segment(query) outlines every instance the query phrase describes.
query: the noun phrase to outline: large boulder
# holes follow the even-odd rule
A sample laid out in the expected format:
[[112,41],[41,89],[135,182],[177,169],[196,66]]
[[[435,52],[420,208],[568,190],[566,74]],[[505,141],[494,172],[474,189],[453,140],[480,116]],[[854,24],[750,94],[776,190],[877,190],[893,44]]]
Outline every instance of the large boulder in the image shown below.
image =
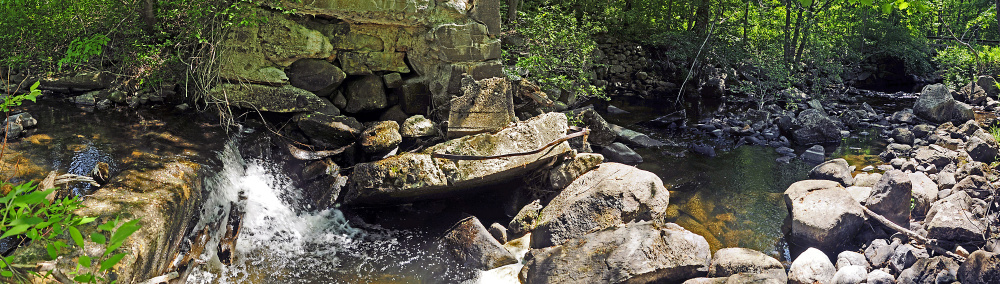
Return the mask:
[[346,74],[338,67],[325,60],[319,59],[301,59],[291,64],[286,72],[291,85],[308,91],[315,92],[328,88],[332,89],[338,87],[342,81],[346,78]]
[[799,145],[809,145],[830,142],[840,141],[841,137],[841,131],[844,130],[838,122],[826,115],[822,111],[815,109],[807,109],[798,114],[797,120],[801,123],[802,128],[794,131],[792,136]]
[[515,258],[502,244],[497,241],[476,217],[469,217],[456,224],[445,233],[441,240],[443,247],[460,263],[468,267],[481,270],[488,270],[505,265],[517,263]]
[[272,86],[252,84],[219,84],[208,91],[208,96],[217,101],[225,102],[229,105],[234,106],[261,111],[287,113],[315,111],[322,108],[326,105],[321,98],[310,92],[302,89],[287,85],[278,87]]
[[599,114],[591,108],[587,108],[576,115],[591,132],[588,136],[587,142],[600,146],[607,146],[612,144],[616,140],[617,135],[609,123]]
[[447,135],[451,138],[480,133],[496,131],[505,127],[517,120],[513,108],[513,90],[510,81],[505,78],[492,78],[476,81],[470,76],[463,76],[462,81],[462,95],[451,100],[450,110],[448,120],[448,128]]
[[337,147],[345,146],[356,141],[362,130],[362,124],[352,117],[342,116],[332,116],[316,112],[311,113],[303,113],[296,115],[293,119],[302,131],[315,142]]
[[769,278],[777,280],[781,283],[786,283],[787,277],[783,265],[776,259],[758,251],[744,248],[725,248],[716,251],[710,263],[708,271],[708,277],[727,277],[741,273],[749,273],[765,275]]
[[961,264],[957,272],[958,280],[964,284],[977,284],[1000,283],[1000,254],[978,250],[969,255],[966,261]]
[[864,222],[864,213],[859,203],[838,182],[823,180],[804,180],[792,184],[783,194],[786,205],[790,213],[791,221],[791,242],[805,246],[810,246],[825,249],[833,249],[845,244],[844,240],[851,239],[861,227]]
[[348,82],[344,93],[347,103],[344,111],[351,113],[356,113],[377,111],[386,108],[388,104],[387,98],[382,80],[380,76],[372,75],[368,75]]
[[955,101],[949,89],[944,84],[934,84],[923,87],[919,97],[915,103],[913,108],[916,115],[922,118],[933,122],[940,123],[951,121],[963,122],[973,118],[974,113],[968,105],[960,102]]
[[952,241],[956,242],[971,241],[982,241],[984,231],[987,225],[972,210],[972,199],[965,191],[958,191],[946,197],[933,203],[932,204],[925,220],[928,238]]
[[391,157],[385,160],[356,165],[349,182],[345,203],[350,204],[373,203],[394,203],[448,196],[517,179],[571,150],[566,142],[557,144],[539,153],[498,159],[476,160],[456,160],[441,158],[431,158],[431,153],[458,155],[487,156],[526,152],[540,148],[566,134],[567,120],[565,115],[558,113],[548,113],[516,124],[493,134],[478,134],[455,139],[430,147],[422,152]]
[[905,173],[899,170],[892,170],[885,173],[873,188],[871,194],[865,204],[865,206],[896,224],[905,228],[909,228],[910,204],[910,200],[912,193],[912,185],[910,181],[910,177]]
[[953,162],[958,157],[958,153],[944,147],[934,144],[927,146],[918,148],[915,152],[914,157],[919,163],[924,163],[933,164],[940,169]]
[[614,163],[605,163],[575,179],[540,212],[538,224],[532,235],[531,244],[535,249],[559,244],[587,233],[629,222],[644,220],[660,220],[666,211],[669,200],[669,194],[659,177],[652,173],[630,166]]
[[814,167],[809,173],[809,178],[813,179],[830,180],[839,182],[843,186],[851,186],[856,182],[852,176],[852,172],[847,161],[841,158],[837,158],[823,163]]
[[560,245],[531,251],[526,258],[525,265],[520,274],[520,283],[678,283],[684,280],[704,275],[710,260],[710,251],[707,241],[702,237],[672,223],[657,227],[653,222],[636,222],[594,232],[568,241]]
[[864,266],[854,265],[848,265],[837,270],[833,277],[829,282],[835,284],[857,284],[865,282],[867,279],[868,272]]
[[826,254],[815,248],[809,248],[797,257],[790,265],[788,275],[788,283],[793,284],[802,284],[829,283],[837,271],[835,267]]

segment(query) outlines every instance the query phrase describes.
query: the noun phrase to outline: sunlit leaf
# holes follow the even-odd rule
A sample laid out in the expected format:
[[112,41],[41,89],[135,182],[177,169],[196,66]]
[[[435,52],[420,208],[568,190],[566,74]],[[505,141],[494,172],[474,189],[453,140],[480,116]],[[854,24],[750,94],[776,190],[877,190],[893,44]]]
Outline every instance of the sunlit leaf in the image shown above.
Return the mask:
[[90,236],[92,241],[99,244],[105,244],[106,242],[106,237],[102,234],[98,232],[92,232]]
[[88,256],[84,255],[79,257],[78,263],[83,266],[89,268],[91,265],[91,258]]
[[84,242],[83,237],[79,230],[75,227],[69,226],[68,228],[70,235],[74,242],[78,247],[83,248],[84,246]]
[[17,225],[19,226],[15,226],[8,230],[2,235],[0,235],[0,239],[16,235],[23,233],[32,226],[30,225]]
[[102,271],[106,271],[111,268],[119,262],[126,254],[124,253],[120,253],[112,256],[105,260],[106,261],[101,262],[101,265],[100,270]]

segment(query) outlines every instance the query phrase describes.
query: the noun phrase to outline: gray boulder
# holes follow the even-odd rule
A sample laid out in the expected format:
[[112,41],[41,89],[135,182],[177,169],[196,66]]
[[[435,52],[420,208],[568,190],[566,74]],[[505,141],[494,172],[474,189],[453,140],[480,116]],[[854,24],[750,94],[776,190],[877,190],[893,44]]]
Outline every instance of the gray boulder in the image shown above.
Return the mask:
[[856,182],[852,176],[852,172],[846,160],[841,158],[837,158],[823,163],[814,167],[809,173],[809,178],[813,179],[830,180],[839,182],[843,186],[851,186]]
[[559,244],[587,233],[629,222],[644,220],[660,220],[665,213],[669,200],[669,194],[659,177],[654,174],[634,167],[616,163],[605,163],[579,177],[568,186],[558,195],[540,212],[538,224],[532,235],[531,246],[535,249]]
[[362,124],[352,117],[340,116],[332,116],[316,112],[311,113],[303,113],[296,115],[293,119],[302,131],[313,140],[336,147],[345,146],[355,141],[361,132]]
[[973,114],[970,105],[955,101],[947,87],[943,83],[925,86],[920,95],[913,108],[916,115],[922,118],[933,122],[940,123],[951,121],[956,121],[963,122],[972,118]]
[[285,113],[304,112],[319,110],[325,106],[324,102],[316,95],[308,91],[288,85],[277,87],[264,85],[250,84],[219,84],[208,91],[208,96],[217,101],[228,102],[229,105],[261,111]]
[[899,273],[898,283],[934,284],[939,283],[953,283],[958,280],[957,275],[960,266],[953,260],[945,256],[938,256],[933,258],[922,258],[918,260],[911,266]]
[[300,59],[291,64],[286,72],[291,85],[308,91],[315,92],[328,88],[332,89],[337,88],[346,77],[346,74],[338,67],[325,60],[319,59]]
[[551,188],[555,190],[560,190],[569,185],[574,180],[581,175],[595,168],[604,161],[604,157],[600,154],[582,153],[583,154],[578,154],[571,159],[560,164],[553,168],[549,173],[549,180],[551,184]]
[[880,270],[873,270],[872,272],[868,273],[866,282],[869,284],[895,284],[896,282],[894,276],[884,271]]
[[836,248],[844,244],[844,240],[853,238],[864,222],[864,214],[860,204],[837,182],[821,180],[804,180],[792,184],[784,193],[784,199],[790,213],[791,221],[791,241],[797,244],[827,249]]
[[344,94],[347,101],[344,111],[350,113],[357,113],[377,111],[388,107],[388,103],[382,79],[376,75],[368,75],[360,78],[349,81],[346,86]]
[[838,270],[847,266],[854,265],[864,267],[866,270],[871,268],[871,266],[864,255],[857,252],[849,251],[844,251],[838,254],[836,265]]
[[971,241],[982,241],[986,224],[980,220],[980,216],[976,216],[973,212],[972,207],[972,199],[965,191],[958,191],[945,198],[937,201],[932,204],[925,220],[928,238],[952,241],[956,242]]
[[942,169],[947,165],[953,162],[958,156],[957,152],[948,149],[936,144],[918,148],[913,157],[920,163],[926,163],[933,164],[940,169]]
[[741,273],[747,273],[760,275],[776,280],[781,283],[787,282],[787,276],[783,265],[776,259],[758,251],[744,248],[726,248],[717,250],[710,263],[708,273],[708,277],[727,277]]
[[910,202],[910,198],[912,194],[912,186],[908,175],[900,170],[892,170],[885,173],[882,178],[873,188],[871,195],[864,205],[874,212],[883,216],[894,223],[908,229],[909,224]]
[[586,127],[592,131],[588,136],[587,141],[598,146],[607,146],[612,144],[616,140],[617,135],[609,123],[594,110],[592,108],[584,110],[577,115]]
[[857,284],[865,282],[867,279],[868,271],[864,266],[854,265],[848,265],[839,269],[838,269],[829,283],[836,284]]
[[930,204],[937,200],[938,192],[938,185],[925,174],[921,172],[908,173],[912,190],[912,196],[914,203],[914,207],[911,212],[911,216],[925,216],[930,207]]
[[915,135],[911,131],[906,128],[897,128],[892,131],[891,136],[895,142],[907,145],[911,145],[914,143]]
[[889,263],[888,267],[897,273],[902,271],[908,268],[916,262],[917,258],[915,254],[916,249],[908,244],[901,244],[897,246],[889,258]]
[[990,163],[997,159],[998,149],[997,142],[991,137],[987,136],[987,140],[976,136],[971,136],[968,141],[965,149],[973,160],[986,163]]
[[557,246],[533,250],[526,257],[525,264],[519,275],[521,283],[666,283],[676,283],[688,279],[704,275],[710,260],[709,244],[703,237],[686,230],[678,225],[671,223],[658,227],[651,222],[636,222],[622,225],[580,236]]
[[608,162],[613,162],[631,165],[637,165],[643,162],[643,158],[626,145],[619,142],[615,142],[610,145],[606,146],[601,149],[601,153]]
[[1000,255],[982,250],[978,250],[969,255],[966,261],[961,264],[957,272],[958,280],[964,284],[975,284],[1000,283]]
[[805,151],[801,156],[802,159],[808,162],[815,163],[822,163],[825,159],[825,149],[820,145],[814,145]]
[[483,270],[488,270],[505,265],[517,263],[516,259],[502,244],[498,242],[476,217],[469,217],[459,222],[447,231],[441,241],[444,248],[460,263],[471,268]]
[[803,127],[794,131],[792,136],[799,145],[809,145],[827,142],[831,142],[840,141],[842,128],[837,122],[819,110],[815,109],[809,109],[802,111],[797,118]]
[[872,187],[882,178],[882,174],[878,173],[858,173],[854,178],[854,186],[867,187]]
[[372,154],[381,154],[390,152],[400,144],[402,140],[402,137],[399,132],[399,125],[394,121],[383,121],[375,123],[361,133],[359,140],[361,146],[365,153]]
[[402,137],[411,138],[433,136],[438,134],[437,126],[434,122],[426,118],[422,115],[415,115],[406,119],[401,126],[400,133]]
[[617,137],[622,141],[627,144],[635,147],[648,148],[665,146],[666,144],[660,141],[653,139],[646,135],[617,125],[611,124],[611,129],[615,132]]
[[795,258],[790,266],[788,274],[788,283],[797,284],[832,283],[830,282],[837,271],[830,259],[821,251],[815,248],[810,248]]

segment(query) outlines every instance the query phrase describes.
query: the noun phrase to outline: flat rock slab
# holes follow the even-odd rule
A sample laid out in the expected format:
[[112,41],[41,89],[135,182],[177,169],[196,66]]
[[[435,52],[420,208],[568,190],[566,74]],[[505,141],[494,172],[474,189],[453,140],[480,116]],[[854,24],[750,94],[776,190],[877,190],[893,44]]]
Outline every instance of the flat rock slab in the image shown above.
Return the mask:
[[431,153],[480,156],[489,156],[525,152],[540,148],[564,136],[568,127],[566,116],[560,113],[547,113],[502,130],[495,134],[479,134],[451,140],[434,146],[421,153],[409,153],[374,162],[357,164],[351,176],[345,200],[345,204],[376,204],[399,203],[450,196],[478,187],[503,183],[519,178],[571,150],[565,141],[536,154],[484,160],[455,160],[432,158]]
[[253,84],[220,84],[209,91],[209,96],[216,100],[227,102],[231,105],[237,106],[242,108],[251,109],[262,111],[284,113],[313,111],[321,109],[325,106],[321,98],[308,91],[288,85],[279,87]]
[[651,222],[639,222],[626,224],[612,229],[595,232],[567,242],[562,245],[531,251],[519,276],[522,283],[678,283],[683,280],[705,275],[710,258],[709,245],[703,237],[686,230],[678,225],[671,223],[658,227]]
[[517,120],[513,110],[513,91],[511,83],[506,78],[492,78],[476,81],[470,76],[462,77],[462,96],[452,99],[451,104],[447,134],[450,139],[467,135],[496,131],[503,128]]

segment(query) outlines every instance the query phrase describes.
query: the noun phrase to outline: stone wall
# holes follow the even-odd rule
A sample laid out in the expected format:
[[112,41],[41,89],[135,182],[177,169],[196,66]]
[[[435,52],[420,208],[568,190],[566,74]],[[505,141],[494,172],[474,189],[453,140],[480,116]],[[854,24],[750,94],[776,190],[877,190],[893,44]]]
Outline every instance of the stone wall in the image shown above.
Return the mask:
[[[312,103],[319,97],[328,105],[344,111],[343,101],[368,101],[373,94],[385,93],[386,101],[369,107],[353,108],[350,112],[379,113],[400,104],[407,114],[426,114],[429,108],[446,104],[452,95],[460,92],[461,74],[468,73],[478,80],[501,75],[499,30],[500,17],[498,0],[473,1],[461,0],[371,0],[367,1],[325,0],[306,3],[285,3],[286,7],[297,10],[298,15],[288,15],[262,7],[258,12],[269,20],[254,27],[237,27],[222,41],[220,52],[220,76],[230,83],[267,85],[284,89],[286,85],[308,90],[311,96],[283,96],[269,88],[218,86],[210,95],[216,98],[235,102],[237,106],[283,112],[316,111],[323,108]],[[383,92],[356,92],[347,87],[351,82],[379,75]],[[334,68],[320,64],[296,64],[302,60],[316,59],[330,63]],[[271,107],[272,103],[282,107]]]

